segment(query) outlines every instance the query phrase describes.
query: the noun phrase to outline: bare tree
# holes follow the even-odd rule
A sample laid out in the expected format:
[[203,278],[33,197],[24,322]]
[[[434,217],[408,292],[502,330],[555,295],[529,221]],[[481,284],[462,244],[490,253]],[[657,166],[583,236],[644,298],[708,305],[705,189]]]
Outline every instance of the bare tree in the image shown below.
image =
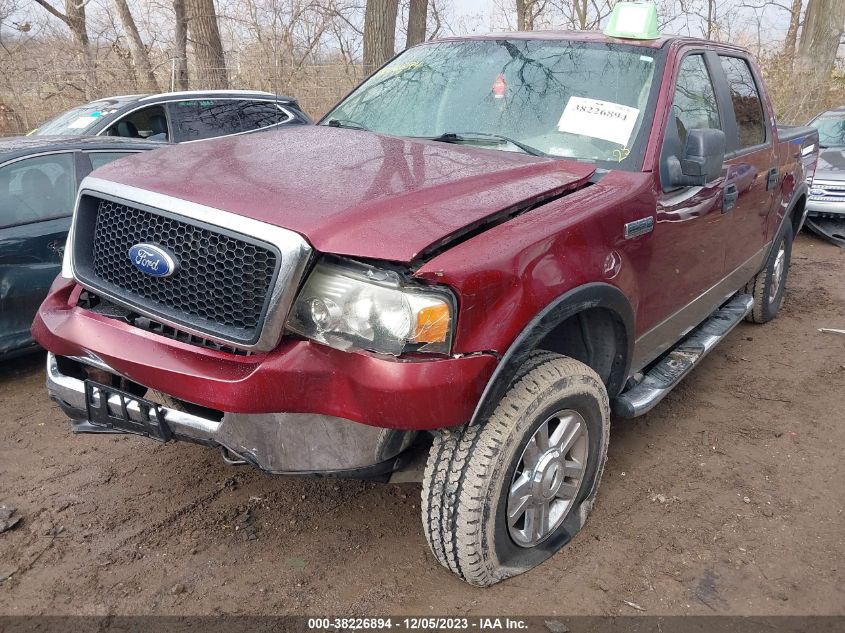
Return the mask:
[[410,47],[425,41],[426,33],[428,6],[428,0],[410,0],[409,5],[406,47]]
[[196,76],[202,87],[212,89],[228,89],[228,76],[217,16],[213,0],[184,0],[185,11],[188,24],[188,29],[196,63]]
[[367,0],[365,12],[364,23],[363,52],[365,71],[369,73],[393,56],[395,52],[395,34],[398,9],[398,0]]
[[565,27],[580,30],[588,30],[597,29],[602,21],[609,15],[613,4],[612,0],[553,0],[552,5],[555,14],[559,14]]
[[129,37],[132,51],[132,61],[136,74],[145,90],[152,92],[159,92],[159,87],[152,68],[147,49],[141,38],[139,31],[126,0],[112,0],[124,29]]
[[546,6],[546,0],[516,0],[517,26],[517,31],[529,31],[534,30],[536,23]]
[[188,90],[189,86],[188,71],[187,48],[187,20],[185,6],[185,0],[173,0],[172,4],[174,13],[174,46],[172,55],[173,67],[173,73],[172,82],[175,89],[180,90]]
[[792,0],[790,11],[789,24],[784,43],[783,53],[790,61],[795,55],[799,29],[801,22],[801,14],[803,6],[803,0]]
[[795,75],[800,77],[802,91],[813,98],[805,101],[801,114],[808,115],[822,107],[820,103],[828,93],[831,75],[845,26],[845,0],[809,0],[794,66]]
[[65,13],[61,12],[46,0],[34,0],[42,7],[65,24],[71,33],[72,42],[76,51],[76,55],[85,76],[85,86],[84,90],[86,98],[93,99],[96,88],[96,77],[94,68],[95,64],[87,30],[86,9],[86,2],[77,0],[65,0]]

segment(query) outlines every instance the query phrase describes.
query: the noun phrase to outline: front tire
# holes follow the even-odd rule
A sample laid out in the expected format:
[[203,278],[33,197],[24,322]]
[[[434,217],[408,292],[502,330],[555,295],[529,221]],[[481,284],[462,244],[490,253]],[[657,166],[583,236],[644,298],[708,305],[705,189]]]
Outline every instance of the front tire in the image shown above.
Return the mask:
[[609,436],[609,404],[606,390],[598,374],[582,363],[556,354],[537,352],[525,362],[529,370],[514,382],[485,424],[443,431],[435,439],[429,455],[422,489],[422,520],[427,541],[439,562],[467,583],[485,587],[535,567],[566,545],[584,524],[593,504],[606,459]]
[[791,252],[793,240],[793,232],[789,217],[787,218],[783,229],[771,252],[764,268],[749,282],[746,291],[753,296],[753,305],[752,310],[746,318],[749,321],[760,324],[765,323],[775,318],[782,304],[791,260]]

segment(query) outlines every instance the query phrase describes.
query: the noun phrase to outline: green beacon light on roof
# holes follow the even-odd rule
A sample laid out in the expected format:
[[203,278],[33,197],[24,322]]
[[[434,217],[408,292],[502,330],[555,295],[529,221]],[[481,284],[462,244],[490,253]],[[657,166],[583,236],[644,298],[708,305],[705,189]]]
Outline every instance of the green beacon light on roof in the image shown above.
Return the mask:
[[604,32],[609,37],[644,40],[659,38],[657,9],[656,4],[649,2],[618,2],[614,7]]

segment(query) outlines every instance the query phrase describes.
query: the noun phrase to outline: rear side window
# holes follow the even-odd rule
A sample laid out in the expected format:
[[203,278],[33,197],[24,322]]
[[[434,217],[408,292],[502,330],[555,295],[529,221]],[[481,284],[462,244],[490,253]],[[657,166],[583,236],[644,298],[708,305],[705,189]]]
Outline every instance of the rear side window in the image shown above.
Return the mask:
[[246,131],[263,128],[279,124],[288,121],[291,117],[282,110],[277,104],[269,102],[253,101],[244,101],[241,105],[241,111],[242,131]]
[[70,215],[73,209],[76,186],[73,153],[62,153],[21,160],[0,168],[0,228],[36,222]]
[[207,100],[192,100],[175,102],[171,104],[172,120],[175,126],[179,141],[189,141],[242,132],[241,102],[234,100],[209,99]]
[[758,90],[749,66],[746,60],[737,57],[719,56],[730,90],[731,98],[738,128],[739,144],[740,149],[766,143],[766,132],[764,120],[764,113]]
[[703,55],[699,54],[692,54],[684,58],[677,79],[672,108],[676,123],[681,147],[684,147],[689,130],[706,128],[721,129],[721,122],[718,110],[715,92]]

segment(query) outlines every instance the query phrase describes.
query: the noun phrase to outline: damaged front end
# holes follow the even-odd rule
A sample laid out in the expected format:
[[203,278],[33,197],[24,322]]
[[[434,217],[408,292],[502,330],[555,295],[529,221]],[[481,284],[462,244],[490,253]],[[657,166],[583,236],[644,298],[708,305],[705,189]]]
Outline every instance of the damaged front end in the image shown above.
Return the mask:
[[174,440],[188,441],[222,449],[228,463],[247,463],[272,474],[327,475],[367,478],[391,473],[400,467],[405,453],[417,435],[415,431],[379,428],[328,415],[301,413],[228,413],[192,404],[143,387],[118,375],[103,363],[94,364],[90,359],[57,356],[49,352],[47,359],[47,386],[51,395],[70,419],[75,433],[131,433],[163,442]]

